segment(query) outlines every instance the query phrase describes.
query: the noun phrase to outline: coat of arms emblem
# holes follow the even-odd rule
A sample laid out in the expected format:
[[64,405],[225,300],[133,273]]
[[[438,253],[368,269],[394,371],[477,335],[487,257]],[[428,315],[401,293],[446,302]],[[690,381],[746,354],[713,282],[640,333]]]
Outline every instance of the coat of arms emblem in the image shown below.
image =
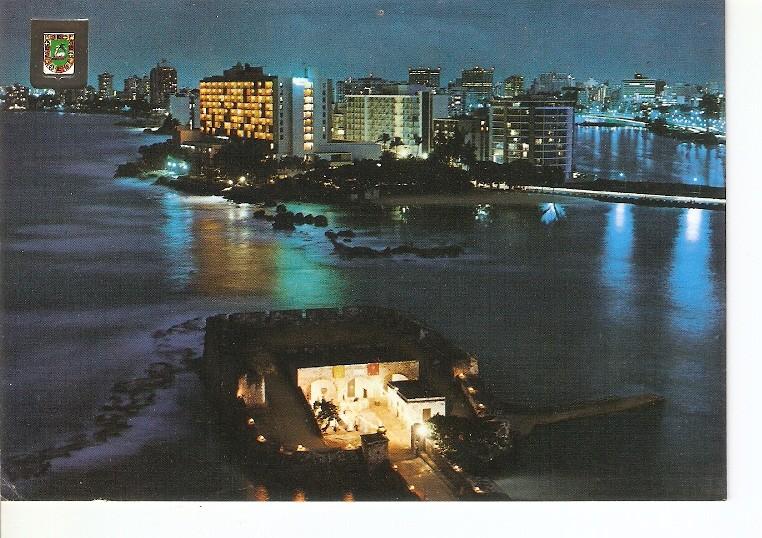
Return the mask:
[[73,75],[75,71],[75,33],[44,33],[43,62],[43,70],[46,75]]

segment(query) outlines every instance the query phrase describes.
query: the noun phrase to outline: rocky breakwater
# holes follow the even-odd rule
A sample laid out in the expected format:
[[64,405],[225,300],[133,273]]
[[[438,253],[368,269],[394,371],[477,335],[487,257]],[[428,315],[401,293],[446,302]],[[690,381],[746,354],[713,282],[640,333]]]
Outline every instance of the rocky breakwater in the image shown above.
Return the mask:
[[310,214],[305,215],[300,212],[295,213],[288,211],[285,205],[281,204],[276,207],[276,214],[272,220],[273,224],[273,229],[290,231],[294,230],[296,226],[305,225],[312,225],[318,227],[324,227],[328,225],[327,218],[323,215],[314,216]]
[[420,247],[412,245],[403,245],[381,249],[376,249],[365,246],[350,246],[345,243],[350,241],[356,236],[352,230],[343,230],[336,232],[330,230],[325,232],[326,237],[332,242],[335,251],[339,256],[350,259],[357,258],[387,258],[395,256],[416,256],[422,258],[451,258],[458,257],[462,252],[462,247],[454,245],[431,247]]
[[121,434],[130,427],[130,420],[146,408],[153,404],[159,390],[169,387],[174,381],[177,374],[196,369],[198,357],[193,347],[188,346],[189,340],[200,340],[204,326],[203,319],[193,319],[164,330],[156,331],[152,336],[155,348],[154,353],[160,360],[148,364],[140,376],[114,383],[108,400],[94,413],[89,431],[76,435],[68,441],[57,446],[28,453],[10,455],[4,459],[3,473],[11,481],[33,478],[45,474],[50,468],[53,459],[70,456],[72,452],[102,443]]

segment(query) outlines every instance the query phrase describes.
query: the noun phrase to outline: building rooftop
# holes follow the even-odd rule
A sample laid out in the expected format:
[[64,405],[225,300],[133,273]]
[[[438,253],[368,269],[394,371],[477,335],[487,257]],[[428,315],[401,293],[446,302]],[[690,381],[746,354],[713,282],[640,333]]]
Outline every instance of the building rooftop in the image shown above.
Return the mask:
[[373,445],[382,443],[386,444],[390,441],[384,434],[380,433],[372,433],[370,434],[364,434],[360,435],[361,441],[363,445]]
[[222,76],[217,75],[204,78],[201,82],[244,81],[259,81],[269,79],[277,78],[266,74],[263,71],[263,67],[259,66],[252,66],[248,64],[241,64],[239,63],[229,69],[224,70]]
[[439,393],[434,391],[426,384],[419,380],[406,380],[402,381],[392,381],[388,383],[388,386],[397,390],[399,395],[406,401],[417,400],[444,399],[445,397]]
[[373,363],[393,362],[414,360],[409,351],[398,345],[370,344],[368,345],[338,345],[312,346],[305,348],[284,349],[278,353],[296,368]]

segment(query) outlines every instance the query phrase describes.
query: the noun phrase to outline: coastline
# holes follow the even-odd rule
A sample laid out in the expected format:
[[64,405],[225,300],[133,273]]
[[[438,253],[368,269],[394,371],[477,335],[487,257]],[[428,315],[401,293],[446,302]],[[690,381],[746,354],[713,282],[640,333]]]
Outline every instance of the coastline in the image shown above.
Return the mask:
[[[194,442],[190,437],[175,442],[155,441],[151,440],[147,446],[145,454],[129,456],[123,461],[113,460],[96,469],[88,470],[81,473],[58,472],[49,486],[48,492],[60,491],[59,486],[53,482],[66,475],[64,480],[75,479],[89,481],[100,480],[105,492],[118,491],[121,486],[117,485],[123,480],[129,482],[129,486],[124,486],[129,492],[142,490],[146,491],[155,486],[154,493],[165,486],[163,481],[169,478],[171,470],[163,469],[163,476],[151,475],[151,480],[141,484],[134,475],[134,469],[156,469],[159,460],[185,466],[190,470],[192,461],[187,452],[187,442]],[[601,207],[597,201],[579,198],[517,192],[504,192],[477,191],[460,195],[433,196],[433,198],[444,198],[431,205],[472,206],[482,196],[493,196],[498,198],[496,205],[507,206],[519,206],[524,205],[528,208],[533,207],[536,201],[562,200],[566,203],[583,204],[589,207]],[[231,488],[226,494],[233,496],[248,494],[246,489]],[[193,476],[200,476],[194,471],[183,477],[175,477],[192,483]],[[406,195],[398,198],[404,199],[429,198],[425,195]],[[78,496],[74,491],[78,486],[72,482],[72,498]],[[200,452],[191,451],[193,455],[202,454],[206,445],[202,444]],[[204,444],[204,437],[199,435],[194,440]],[[385,197],[380,203],[385,203],[397,197]],[[204,466],[196,462],[200,474]],[[185,491],[179,486],[172,491],[180,492]],[[176,483],[167,482],[166,487],[172,486]],[[545,430],[556,426],[543,426]],[[91,478],[82,478],[83,474]],[[117,484],[110,484],[115,479]]]
[[492,191],[476,190],[472,192],[455,194],[425,194],[383,195],[375,203],[381,206],[445,206],[468,207],[487,204],[498,206],[510,206],[535,207],[539,204],[546,203],[556,203],[570,205],[593,205],[604,203],[596,200],[571,196],[552,194],[540,194],[517,191]]

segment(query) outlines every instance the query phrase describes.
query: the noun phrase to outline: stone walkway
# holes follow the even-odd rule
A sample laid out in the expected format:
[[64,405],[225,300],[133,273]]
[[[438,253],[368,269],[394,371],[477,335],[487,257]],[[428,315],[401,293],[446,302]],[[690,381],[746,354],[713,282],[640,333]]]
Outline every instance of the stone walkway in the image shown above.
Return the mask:
[[264,435],[274,437],[285,446],[294,449],[299,443],[311,450],[326,449],[326,444],[321,436],[316,433],[313,426],[314,420],[305,406],[301,393],[282,372],[277,372],[267,377],[266,384],[268,403],[268,409],[256,417],[262,431],[269,432]]
[[447,481],[435,470],[419,457],[410,457],[409,454],[407,459],[397,459],[393,454],[391,460],[407,483],[414,486],[414,491],[422,500],[431,501],[453,501],[458,500],[452,491]]

